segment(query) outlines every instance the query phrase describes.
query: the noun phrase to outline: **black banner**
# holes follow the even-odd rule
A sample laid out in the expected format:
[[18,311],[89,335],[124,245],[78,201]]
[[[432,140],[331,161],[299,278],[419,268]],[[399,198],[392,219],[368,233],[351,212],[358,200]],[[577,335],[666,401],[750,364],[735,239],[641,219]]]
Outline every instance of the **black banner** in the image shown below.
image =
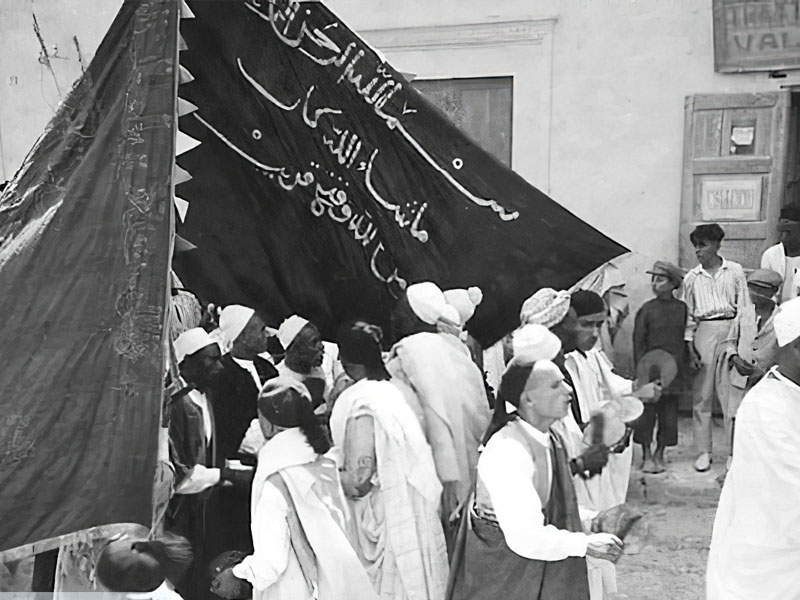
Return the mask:
[[207,301],[244,303],[262,311],[273,325],[292,312],[316,321],[329,337],[342,320],[360,315],[389,329],[389,313],[406,284],[431,279],[444,288],[479,285],[485,298],[468,328],[482,343],[493,342],[516,325],[521,301],[541,286],[565,288],[625,249],[564,209],[469,140],[322,4],[317,2],[205,1],[188,2],[196,18],[182,21],[181,32],[187,47],[180,55],[186,82],[178,94],[199,108],[181,119],[180,128],[202,144],[178,158],[193,179],[177,187],[177,194],[190,203],[180,234],[199,247],[177,260],[178,272],[185,283]]

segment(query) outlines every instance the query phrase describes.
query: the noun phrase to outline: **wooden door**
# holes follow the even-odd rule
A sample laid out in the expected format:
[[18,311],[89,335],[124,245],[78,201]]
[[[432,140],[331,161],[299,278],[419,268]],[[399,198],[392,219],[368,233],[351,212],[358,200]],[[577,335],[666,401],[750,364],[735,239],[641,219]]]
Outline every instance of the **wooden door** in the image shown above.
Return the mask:
[[507,166],[511,168],[512,139],[513,77],[487,77],[485,78],[430,79],[414,80],[411,84],[430,101],[447,115],[456,127],[466,134],[481,147]]
[[726,232],[721,252],[724,257],[740,263],[747,269],[758,268],[761,254],[766,247],[777,242],[777,222],[784,194],[790,98],[788,91],[750,94],[701,95],[686,97],[685,113],[684,156],[680,236],[680,265],[688,268],[697,264],[689,236],[695,225],[718,222]]

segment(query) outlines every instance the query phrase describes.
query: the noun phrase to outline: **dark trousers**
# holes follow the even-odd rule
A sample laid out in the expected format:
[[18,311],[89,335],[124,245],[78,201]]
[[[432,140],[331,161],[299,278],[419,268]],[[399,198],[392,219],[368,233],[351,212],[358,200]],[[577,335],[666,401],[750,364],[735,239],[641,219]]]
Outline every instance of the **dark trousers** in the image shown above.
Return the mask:
[[678,445],[678,395],[674,393],[664,393],[658,402],[654,404],[645,404],[644,411],[638,420],[634,429],[634,442],[648,447],[652,444],[654,427],[658,424],[657,439],[657,445],[668,447]]

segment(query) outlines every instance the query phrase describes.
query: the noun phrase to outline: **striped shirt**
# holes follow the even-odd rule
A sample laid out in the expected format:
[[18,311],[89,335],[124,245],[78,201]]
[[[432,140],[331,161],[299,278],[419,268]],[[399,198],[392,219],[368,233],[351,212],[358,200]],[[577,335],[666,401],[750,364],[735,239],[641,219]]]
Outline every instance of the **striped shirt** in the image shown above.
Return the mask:
[[681,299],[688,305],[688,319],[685,337],[687,341],[693,340],[697,323],[705,320],[732,319],[736,316],[738,309],[750,303],[744,271],[740,264],[724,259],[722,264],[713,276],[706,271],[701,264],[695,267],[685,276],[681,292]]

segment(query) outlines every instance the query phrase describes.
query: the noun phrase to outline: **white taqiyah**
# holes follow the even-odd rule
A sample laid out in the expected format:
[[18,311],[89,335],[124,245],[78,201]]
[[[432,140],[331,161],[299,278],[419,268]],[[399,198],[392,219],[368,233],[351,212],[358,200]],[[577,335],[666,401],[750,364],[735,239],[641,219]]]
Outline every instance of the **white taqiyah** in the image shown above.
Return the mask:
[[288,349],[291,344],[300,332],[309,322],[308,320],[297,315],[292,315],[282,322],[278,330],[277,336],[284,349]]
[[441,289],[434,282],[422,282],[408,286],[406,293],[410,307],[415,314],[424,322],[434,326],[444,312],[447,302]]
[[476,308],[483,300],[483,294],[480,288],[476,287],[471,287],[468,289],[452,289],[444,292],[444,296],[447,303],[455,308],[459,314],[462,327],[471,319],[475,312]]
[[522,327],[513,333],[513,348],[514,358],[524,362],[536,362],[544,360],[551,361],[557,356],[561,348],[561,343],[558,337],[545,326],[538,324],[530,324]]
[[219,328],[222,335],[223,343],[226,347],[230,348],[238,337],[242,332],[247,324],[255,313],[254,309],[240,305],[228,305],[221,311],[219,319]]
[[182,333],[173,343],[177,361],[179,365],[183,361],[185,357],[191,355],[208,346],[216,343],[203,328],[197,327],[188,330]]

